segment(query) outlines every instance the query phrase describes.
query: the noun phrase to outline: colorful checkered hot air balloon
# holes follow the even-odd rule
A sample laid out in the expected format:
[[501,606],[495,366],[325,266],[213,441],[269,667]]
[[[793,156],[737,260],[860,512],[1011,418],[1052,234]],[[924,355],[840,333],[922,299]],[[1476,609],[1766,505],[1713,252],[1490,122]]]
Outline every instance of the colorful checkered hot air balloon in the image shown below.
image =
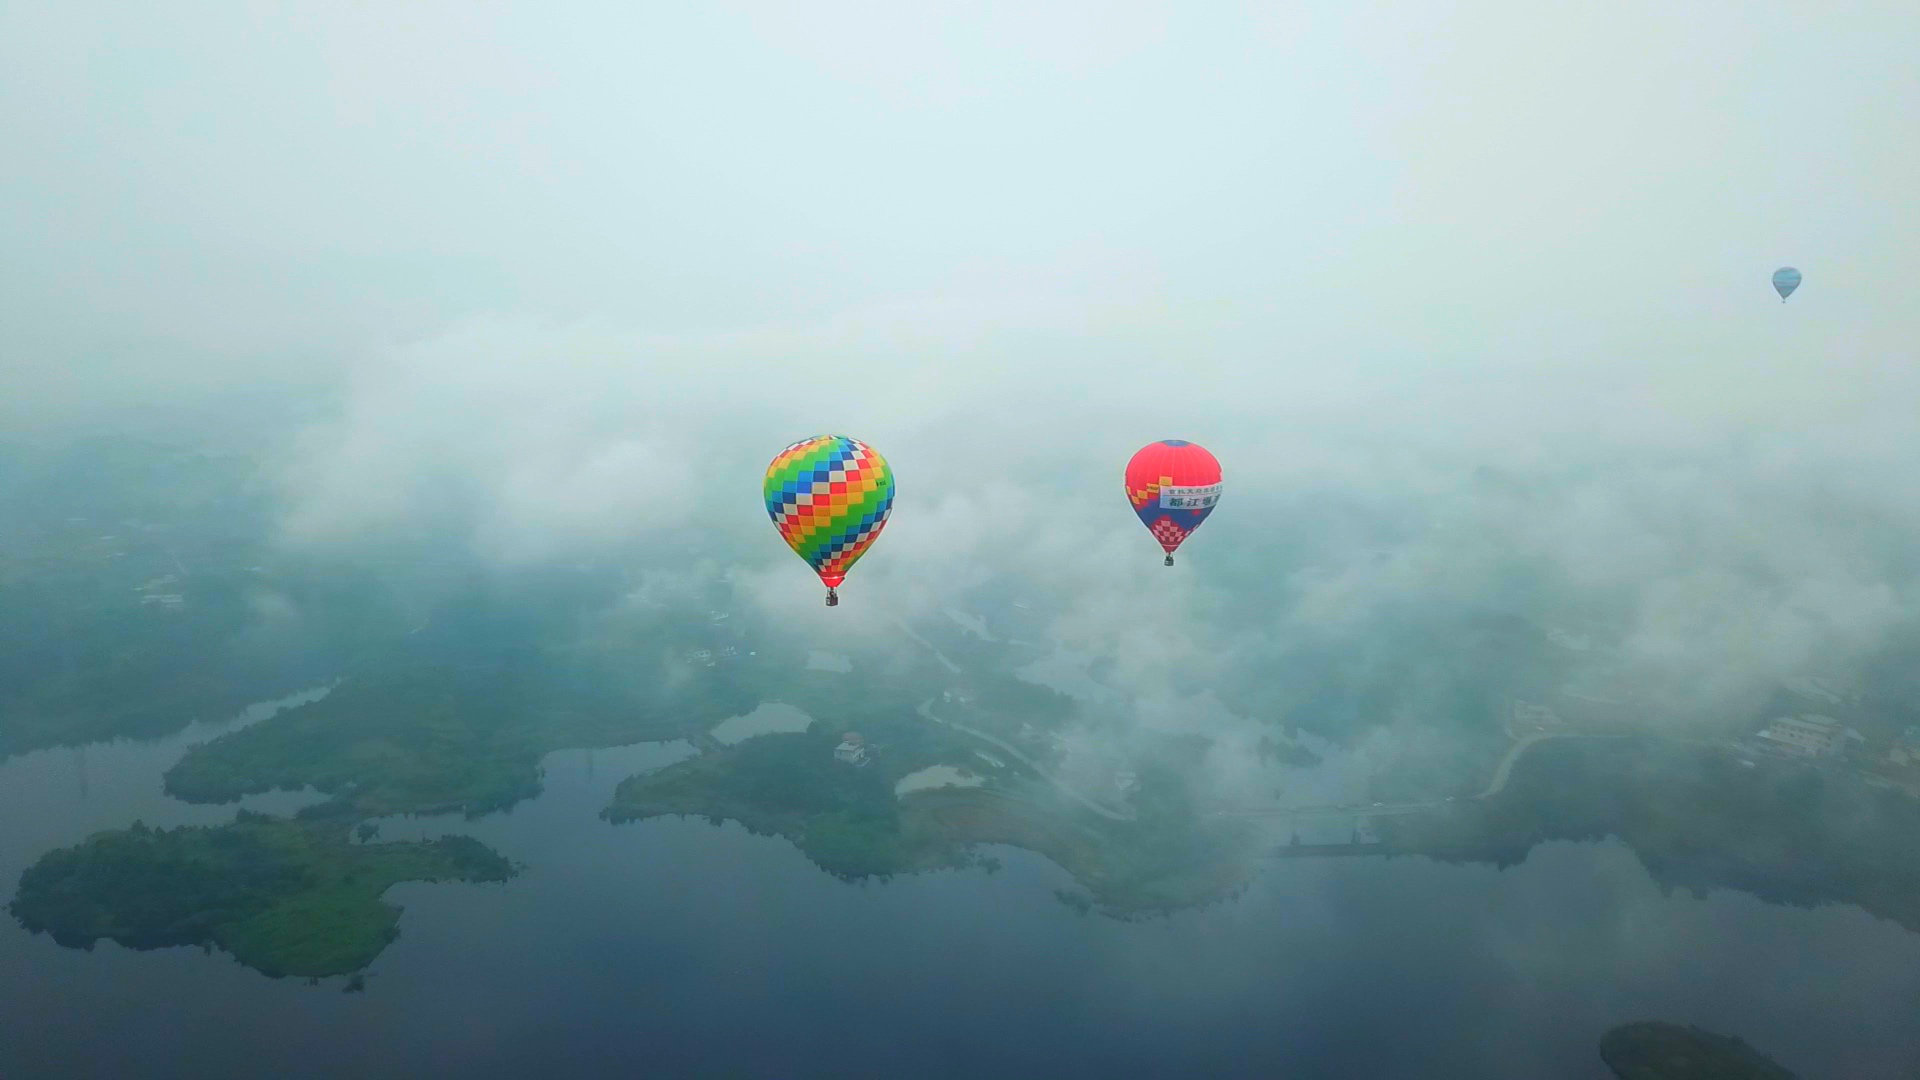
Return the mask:
[[1134,454],[1125,471],[1126,492],[1135,512],[1165,550],[1167,567],[1173,565],[1173,553],[1210,514],[1222,494],[1222,473],[1218,461],[1204,448],[1183,440],[1164,440],[1150,444]]
[[838,605],[836,587],[879,535],[889,515],[894,497],[894,484],[890,468],[880,454],[867,445],[847,436],[821,435],[793,443],[775,457],[767,468],[763,488],[767,511],[783,538],[818,574],[828,589],[827,606]]

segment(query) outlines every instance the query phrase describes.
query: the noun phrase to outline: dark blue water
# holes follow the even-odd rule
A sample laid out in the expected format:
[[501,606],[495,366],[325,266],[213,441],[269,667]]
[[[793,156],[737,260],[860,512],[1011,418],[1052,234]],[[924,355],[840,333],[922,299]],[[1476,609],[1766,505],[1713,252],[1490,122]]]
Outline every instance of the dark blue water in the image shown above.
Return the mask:
[[[71,951],[8,923],[0,934],[0,1077],[370,1076],[1111,1077],[1115,1076],[1605,1078],[1595,1046],[1608,1026],[1645,1017],[1687,1022],[1742,1036],[1808,1077],[1910,1077],[1920,1057],[1920,937],[1852,908],[1783,909],[1734,893],[1664,895],[1620,844],[1550,844],[1508,871],[1414,859],[1273,860],[1247,894],[1223,905],[1139,923],[1078,914],[1053,896],[1071,880],[1044,858],[996,848],[1002,867],[849,885],[819,872],[784,842],[685,819],[612,826],[596,818],[620,778],[689,753],[683,743],[551,756],[545,795],[504,815],[383,822],[383,839],[467,830],[529,866],[507,885],[403,885],[389,895],[405,907],[401,938],[374,963],[364,995],[260,976],[200,949]],[[182,807],[159,795],[158,774],[205,730],[159,744],[120,744],[26,755],[0,765],[0,870],[9,882],[42,851],[141,816],[151,823],[226,820],[233,808]],[[284,811],[302,797],[276,796],[250,805]]]

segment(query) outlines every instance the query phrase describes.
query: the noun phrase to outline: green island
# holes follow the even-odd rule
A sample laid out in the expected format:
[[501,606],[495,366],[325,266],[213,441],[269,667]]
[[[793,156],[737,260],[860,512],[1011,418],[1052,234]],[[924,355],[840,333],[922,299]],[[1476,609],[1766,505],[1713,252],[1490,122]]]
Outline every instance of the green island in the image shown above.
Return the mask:
[[1807,906],[1846,902],[1920,931],[1920,857],[1911,840],[1920,830],[1920,803],[1895,789],[1875,787],[1842,772],[1767,759],[1747,763],[1717,748],[1630,737],[1562,740],[1540,744],[1517,766],[1506,789],[1492,799],[1454,803],[1434,812],[1378,820],[1381,851],[1420,854],[1447,860],[1517,865],[1534,845],[1553,840],[1597,840],[1613,835],[1631,847],[1654,879],[1669,888],[1741,890],[1773,903]]
[[1793,1074],[1736,1037],[1721,1036],[1696,1027],[1649,1021],[1623,1025],[1607,1032],[1600,1041],[1600,1057],[1620,1080],[1793,1080]]
[[24,873],[9,911],[29,930],[49,933],[63,946],[89,948],[102,937],[139,950],[196,944],[223,948],[242,963],[270,976],[330,976],[360,971],[396,936],[400,908],[381,899],[390,886],[405,881],[504,881],[515,873],[512,864],[474,839],[458,836],[408,843],[352,843],[345,824],[332,820],[286,820],[242,812],[231,825],[156,829],[141,825],[97,834],[80,844],[47,854]]
[[977,761],[969,737],[923,723],[871,727],[880,747],[873,764],[861,768],[835,759],[838,733],[818,722],[805,732],[766,735],[622,782],[604,816],[617,823],[677,814],[740,822],[753,832],[784,836],[825,871],[851,879],[969,864],[978,844],[1008,844],[1043,854],[1071,873],[1102,910],[1115,915],[1139,915],[1191,906],[1228,896],[1244,883],[1251,866],[1239,832],[1197,817],[1180,777],[1149,769],[1143,773],[1130,820],[1108,819],[1073,804],[1038,776],[1006,766],[972,778],[978,786],[943,786],[896,796],[895,786],[902,778],[942,762]]

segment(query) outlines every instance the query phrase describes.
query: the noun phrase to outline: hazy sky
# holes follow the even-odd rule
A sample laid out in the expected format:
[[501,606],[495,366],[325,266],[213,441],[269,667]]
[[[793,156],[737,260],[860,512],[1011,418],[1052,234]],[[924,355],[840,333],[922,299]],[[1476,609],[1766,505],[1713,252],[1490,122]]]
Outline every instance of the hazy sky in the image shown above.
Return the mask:
[[[1920,521],[1920,303],[1920,6],[1889,3],[1073,4],[0,4],[0,362],[8,371],[0,421],[21,431],[109,416],[131,404],[163,417],[209,397],[306,418],[271,455],[298,541],[362,536],[448,500],[468,507],[477,551],[511,561],[554,557],[651,530],[766,530],[753,497],[760,467],[785,441],[828,429],[864,437],[893,459],[902,488],[894,526],[855,579],[879,595],[935,594],[992,566],[1035,565],[1087,598],[1064,630],[1151,681],[1206,644],[1205,596],[1168,578],[1116,595],[1146,543],[1117,506],[1120,463],[1150,438],[1192,437],[1221,454],[1230,492],[1193,550],[1247,551],[1269,541],[1286,500],[1324,491],[1450,522],[1382,551],[1325,549],[1319,566],[1274,565],[1296,602],[1275,620],[1337,632],[1362,626],[1387,596],[1472,604],[1523,558],[1629,610],[1629,646],[1714,691],[1868,646],[1915,609],[1903,553]],[[766,586],[818,620],[816,588],[767,533]],[[1538,485],[1525,500],[1473,487],[1480,465]],[[1781,263],[1802,268],[1806,285],[1782,306],[1767,281]]]
[[[1912,358],[1914,264],[1920,260],[1920,15],[1911,4],[1603,4],[1042,5],[32,4],[0,4],[0,234],[7,252],[0,299],[14,410],[44,417],[47,403],[193,390],[214,379],[319,378],[473,316],[506,315],[700,343],[754,333],[770,365],[784,336],[803,340],[792,362],[839,363],[856,381],[979,366],[997,393],[1119,381],[1139,400],[1183,386],[1258,396],[1285,416],[1303,393],[1465,393],[1449,376],[1552,370],[1624,403],[1725,412],[1759,392],[1738,371],[1779,380],[1812,363],[1849,382]],[[1808,274],[1790,315],[1769,299],[1766,277],[1781,262]]]

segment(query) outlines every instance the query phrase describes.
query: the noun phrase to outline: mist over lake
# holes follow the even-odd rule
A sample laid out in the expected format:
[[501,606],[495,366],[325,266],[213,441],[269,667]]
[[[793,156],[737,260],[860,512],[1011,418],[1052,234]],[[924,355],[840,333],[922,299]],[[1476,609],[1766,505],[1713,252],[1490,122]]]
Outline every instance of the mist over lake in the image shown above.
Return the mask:
[[1920,1055],[1920,317],[1911,297],[1920,228],[1920,12],[1907,5],[1533,5],[1114,4],[638,8],[600,3],[266,9],[0,5],[0,721],[0,1075],[13,1076],[737,1076],[1912,1077]]

